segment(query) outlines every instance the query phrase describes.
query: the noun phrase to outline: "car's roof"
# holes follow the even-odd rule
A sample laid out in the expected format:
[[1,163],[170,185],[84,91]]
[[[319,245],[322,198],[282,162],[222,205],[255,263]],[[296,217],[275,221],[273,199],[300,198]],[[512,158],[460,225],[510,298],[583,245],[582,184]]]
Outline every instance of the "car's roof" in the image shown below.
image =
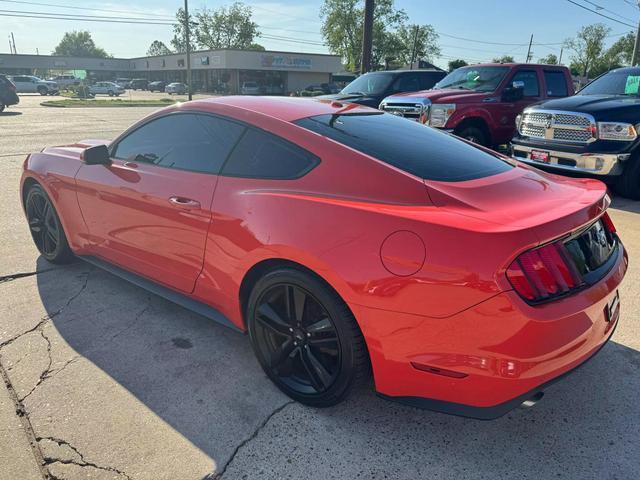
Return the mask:
[[250,111],[290,122],[296,120],[312,116],[327,114],[333,114],[379,112],[378,110],[351,103],[322,99],[295,97],[241,96],[227,96],[193,101],[186,104],[198,108],[214,110],[216,103],[241,110]]

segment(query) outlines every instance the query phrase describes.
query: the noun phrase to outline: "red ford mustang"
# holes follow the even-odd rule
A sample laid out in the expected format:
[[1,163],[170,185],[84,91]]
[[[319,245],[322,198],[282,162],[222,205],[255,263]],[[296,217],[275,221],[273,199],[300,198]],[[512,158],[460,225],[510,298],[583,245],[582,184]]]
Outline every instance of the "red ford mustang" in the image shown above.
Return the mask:
[[619,316],[618,288],[627,268],[627,254],[606,211],[610,201],[600,181],[567,179],[547,174],[422,125],[368,108],[328,101],[286,98],[229,97],[174,105],[144,118],[113,141],[85,141],[32,154],[25,161],[20,193],[32,235],[42,256],[55,264],[78,256],[199,313],[246,332],[267,375],[289,396],[308,405],[325,406],[337,403],[372,372],[376,391],[386,398],[441,411],[480,418],[496,418],[518,405],[537,402],[546,386],[593,356],[611,336]]

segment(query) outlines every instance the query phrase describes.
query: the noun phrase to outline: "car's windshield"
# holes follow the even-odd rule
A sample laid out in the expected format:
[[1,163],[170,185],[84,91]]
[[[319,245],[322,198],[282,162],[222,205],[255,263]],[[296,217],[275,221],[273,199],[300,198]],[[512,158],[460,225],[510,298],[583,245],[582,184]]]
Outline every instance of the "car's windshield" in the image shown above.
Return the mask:
[[487,92],[494,91],[503,79],[508,71],[510,67],[502,66],[488,66],[484,67],[470,66],[457,69],[450,73],[435,85],[433,89],[442,89],[447,88],[469,90],[481,92]]
[[363,95],[378,95],[384,93],[394,79],[394,75],[389,73],[370,73],[359,77],[343,88],[341,92],[342,94]]
[[613,71],[599,77],[579,91],[577,95],[613,95],[638,96],[640,83],[640,71]]

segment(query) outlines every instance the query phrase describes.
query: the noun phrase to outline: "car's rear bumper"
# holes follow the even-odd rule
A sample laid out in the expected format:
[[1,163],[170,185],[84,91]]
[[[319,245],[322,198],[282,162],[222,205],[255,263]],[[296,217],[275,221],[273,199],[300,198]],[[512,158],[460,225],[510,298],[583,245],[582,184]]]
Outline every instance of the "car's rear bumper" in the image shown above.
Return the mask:
[[618,321],[619,308],[614,318],[607,319],[606,309],[614,297],[627,268],[627,256],[621,244],[615,265],[600,282],[570,297],[537,306],[529,306],[513,291],[503,292],[482,303],[450,317],[438,319],[351,305],[366,338],[371,358],[377,392],[385,398],[448,413],[484,419],[496,418],[535,396],[547,386],[591,358],[609,339]]

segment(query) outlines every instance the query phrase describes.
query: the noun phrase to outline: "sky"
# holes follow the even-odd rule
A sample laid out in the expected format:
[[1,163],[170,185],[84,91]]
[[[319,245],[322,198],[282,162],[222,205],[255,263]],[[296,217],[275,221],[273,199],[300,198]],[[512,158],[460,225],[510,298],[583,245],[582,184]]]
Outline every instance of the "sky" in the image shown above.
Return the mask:
[[[534,34],[533,56],[534,60],[552,53],[559,55],[562,41],[574,35],[581,26],[601,22],[612,29],[606,43],[611,44],[623,34],[632,31],[640,18],[640,11],[635,0],[448,0],[396,0],[396,8],[404,8],[412,23],[432,25],[440,35],[439,41],[443,55],[434,62],[444,68],[450,59],[461,58],[471,62],[487,61],[503,55],[511,55],[518,61],[525,61],[530,35]],[[169,44],[172,35],[171,26],[92,22],[85,20],[44,19],[6,16],[57,13],[71,17],[75,14],[107,17],[111,19],[142,18],[148,21],[166,22],[184,2],[177,0],[83,1],[61,0],[0,0],[0,53],[9,53],[8,36],[13,33],[18,54],[50,54],[66,30],[89,30],[97,44],[115,57],[129,58],[143,56],[151,42],[157,39]],[[253,18],[265,36],[256,40],[267,49],[311,53],[331,53],[322,43],[320,10],[323,0],[245,0],[253,9]],[[191,0],[188,7],[193,11],[204,6],[211,9],[230,4],[232,0]],[[605,18],[583,8],[576,4],[610,17]],[[572,54],[564,50],[563,59]]]

